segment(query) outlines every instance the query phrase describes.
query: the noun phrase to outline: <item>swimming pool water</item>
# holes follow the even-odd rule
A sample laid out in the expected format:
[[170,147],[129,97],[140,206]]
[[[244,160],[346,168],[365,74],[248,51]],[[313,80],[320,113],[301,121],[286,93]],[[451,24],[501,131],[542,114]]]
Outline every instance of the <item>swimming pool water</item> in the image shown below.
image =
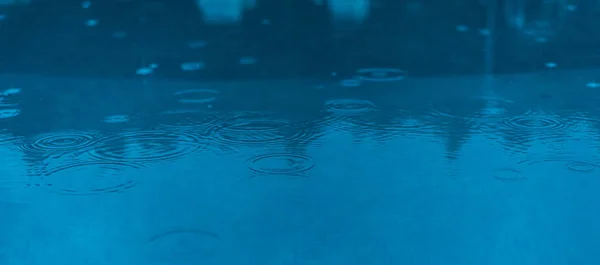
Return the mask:
[[[477,265],[598,264],[600,164],[600,76],[592,50],[564,50],[551,45],[564,41],[542,25],[520,23],[510,11],[508,22],[486,30],[486,18],[472,18],[450,25],[462,16],[449,14],[441,22],[411,27],[399,21],[425,21],[445,8],[412,0],[402,5],[384,1],[291,1],[276,3],[241,1],[166,2],[154,1],[71,2],[58,5],[33,0],[8,5],[0,22],[0,35],[14,37],[14,42],[0,40],[5,55],[0,62],[0,265],[139,264],[383,265]],[[474,1],[461,10],[466,14],[490,7],[483,1]],[[48,20],[22,24],[33,14],[44,14]],[[197,8],[219,8],[197,17]],[[512,57],[505,54],[515,47],[520,47]],[[586,40],[593,45],[600,32]],[[426,28],[446,32],[437,36]],[[511,31],[521,31],[513,36],[499,34]],[[493,34],[493,47],[485,40]],[[567,12],[580,10],[568,4]]]

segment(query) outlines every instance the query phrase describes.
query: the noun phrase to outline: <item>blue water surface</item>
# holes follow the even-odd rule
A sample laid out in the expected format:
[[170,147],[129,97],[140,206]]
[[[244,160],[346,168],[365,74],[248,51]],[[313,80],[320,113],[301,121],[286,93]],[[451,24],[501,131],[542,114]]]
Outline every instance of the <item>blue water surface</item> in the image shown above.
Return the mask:
[[547,0],[388,1],[384,0],[122,0],[90,1],[0,0],[0,265],[192,265],[600,265],[600,30],[600,2],[592,0],[569,1]]

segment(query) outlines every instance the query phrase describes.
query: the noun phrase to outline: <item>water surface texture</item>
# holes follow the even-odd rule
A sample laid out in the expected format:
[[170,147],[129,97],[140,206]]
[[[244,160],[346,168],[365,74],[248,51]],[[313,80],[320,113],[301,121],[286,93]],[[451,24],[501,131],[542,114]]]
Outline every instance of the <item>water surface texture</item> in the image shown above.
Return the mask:
[[600,2],[593,0],[568,1],[514,0],[497,1],[239,0],[157,1],[125,0],[88,1],[0,0],[0,265],[131,265],[199,265],[600,265],[600,30]]

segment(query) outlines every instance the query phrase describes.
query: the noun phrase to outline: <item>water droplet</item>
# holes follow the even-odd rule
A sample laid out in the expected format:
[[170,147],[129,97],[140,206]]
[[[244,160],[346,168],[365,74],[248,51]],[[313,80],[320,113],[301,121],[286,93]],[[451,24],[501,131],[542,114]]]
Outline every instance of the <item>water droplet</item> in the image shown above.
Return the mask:
[[178,263],[196,260],[204,256],[218,251],[219,236],[214,233],[202,230],[186,229],[179,229],[166,232],[154,236],[147,241],[147,249],[149,254],[153,257],[160,260]]
[[547,62],[546,64],[545,62],[545,67],[548,68],[553,69],[557,67],[557,64],[553,62]]
[[216,96],[219,94],[219,90],[207,89],[187,89],[189,90],[184,90],[176,92],[175,95],[180,103],[189,103],[200,104],[213,102],[216,100]]
[[298,175],[306,172],[310,170],[315,166],[314,161],[310,156],[300,154],[282,153],[275,153],[273,154],[258,155],[247,160],[247,163],[250,170],[256,173],[274,175]]
[[148,67],[152,69],[157,69],[159,65],[155,63],[153,63],[148,66]]
[[112,115],[104,117],[104,121],[106,123],[121,123],[128,122],[129,120],[129,116],[127,115]]
[[91,4],[91,1],[83,1],[82,4],[82,8],[86,9],[90,8]]
[[151,131],[135,131],[123,133],[104,138],[100,144],[89,152],[89,155],[98,161],[114,161],[119,162],[126,161],[134,163],[160,163],[173,161],[182,158],[199,150],[204,146],[204,142],[197,135],[186,132],[174,130],[153,130]]
[[399,81],[403,80],[406,76],[405,72],[399,69],[391,68],[363,68],[365,69],[360,69],[356,71],[357,77],[363,81],[380,82],[388,82]]
[[143,165],[132,163],[110,162],[95,162],[81,162],[53,167],[43,173],[43,182],[54,192],[65,195],[91,195],[122,192],[136,186],[138,182],[137,176],[137,172],[131,172],[141,169]]
[[201,70],[205,68],[205,64],[202,62],[188,62],[180,64],[180,68],[184,71],[196,71]]

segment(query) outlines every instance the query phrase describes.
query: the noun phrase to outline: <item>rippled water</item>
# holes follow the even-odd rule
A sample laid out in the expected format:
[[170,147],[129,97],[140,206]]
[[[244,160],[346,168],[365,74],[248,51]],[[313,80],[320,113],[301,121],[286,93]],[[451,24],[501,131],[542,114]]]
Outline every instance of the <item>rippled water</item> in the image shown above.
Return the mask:
[[[132,97],[148,90],[147,81],[113,80],[109,89],[75,94],[69,102],[61,101],[65,79],[36,76],[12,76],[12,80],[36,79],[38,84],[26,87],[12,95],[16,115],[1,120],[0,151],[4,161],[0,173],[0,206],[4,212],[1,244],[17,249],[21,252],[0,251],[8,261],[31,260],[30,265],[88,260],[93,264],[240,264],[384,264],[484,264],[527,264],[568,264],[552,261],[590,256],[599,237],[596,196],[600,181],[600,93],[582,84],[565,80],[590,73],[563,71],[554,74],[569,91],[541,86],[521,89],[538,77],[540,85],[551,81],[535,73],[496,77],[485,93],[479,88],[483,77],[395,78],[349,86],[326,79],[316,88],[298,80],[212,83],[209,88],[180,90],[177,80],[153,87],[153,94],[141,102]],[[68,83],[85,89],[95,80],[72,81]],[[451,93],[438,92],[441,86],[454,87]],[[78,103],[93,100],[104,104],[86,105]],[[286,91],[271,88],[285,85]],[[48,85],[59,89],[47,91]]]
[[599,265],[600,207],[598,196],[600,188],[600,37],[597,1],[520,0],[490,1],[286,0],[282,1],[226,0],[164,1],[155,0],[73,1],[0,0],[0,249],[0,265],[130,265],[189,265],[193,264],[234,265]]

